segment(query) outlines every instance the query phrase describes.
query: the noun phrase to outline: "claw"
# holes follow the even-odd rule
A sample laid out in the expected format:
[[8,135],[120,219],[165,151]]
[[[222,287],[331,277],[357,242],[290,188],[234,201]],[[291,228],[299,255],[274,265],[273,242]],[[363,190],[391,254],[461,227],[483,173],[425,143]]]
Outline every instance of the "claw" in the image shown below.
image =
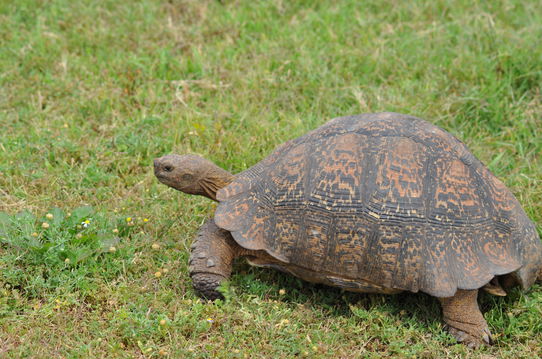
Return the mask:
[[488,333],[487,329],[486,329],[483,335],[483,341],[489,345],[493,345],[494,343],[494,342],[490,334],[491,333]]
[[457,340],[457,342],[465,344],[468,348],[473,349],[477,349],[481,344],[493,345],[493,340],[490,334],[488,329],[484,329],[481,339],[474,336],[459,329],[447,325],[443,328],[446,330]]

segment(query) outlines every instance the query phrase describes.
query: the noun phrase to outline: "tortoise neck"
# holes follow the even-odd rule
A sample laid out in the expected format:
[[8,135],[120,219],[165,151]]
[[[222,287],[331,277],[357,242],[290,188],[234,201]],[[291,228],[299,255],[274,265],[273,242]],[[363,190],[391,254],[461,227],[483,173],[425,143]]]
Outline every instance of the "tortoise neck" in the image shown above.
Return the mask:
[[226,186],[232,182],[234,177],[231,173],[217,166],[213,166],[204,174],[200,180],[200,186],[202,191],[200,194],[213,200],[217,201],[216,197],[217,191]]

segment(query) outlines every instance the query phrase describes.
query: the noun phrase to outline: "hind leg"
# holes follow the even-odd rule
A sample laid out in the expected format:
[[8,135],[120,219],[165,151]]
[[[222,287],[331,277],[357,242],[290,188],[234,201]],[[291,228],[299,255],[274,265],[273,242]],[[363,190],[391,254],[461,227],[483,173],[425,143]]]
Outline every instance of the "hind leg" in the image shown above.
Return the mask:
[[231,273],[233,260],[239,255],[239,247],[234,241],[230,233],[216,226],[213,219],[209,219],[202,225],[192,246],[192,250],[189,263],[189,270],[193,285],[198,294],[206,299],[213,300],[223,298],[222,294],[218,290],[220,283],[230,277]]
[[472,348],[478,347],[482,344],[492,344],[492,338],[487,323],[483,317],[478,305],[477,298],[478,290],[457,290],[456,294],[452,297],[446,298],[439,298],[443,312],[443,318],[447,325],[448,330],[457,340]]

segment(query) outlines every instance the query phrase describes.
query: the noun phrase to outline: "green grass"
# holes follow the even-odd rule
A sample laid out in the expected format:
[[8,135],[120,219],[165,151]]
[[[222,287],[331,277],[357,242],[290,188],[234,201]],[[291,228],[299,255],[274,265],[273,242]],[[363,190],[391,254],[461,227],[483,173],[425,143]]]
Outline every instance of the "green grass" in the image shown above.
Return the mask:
[[313,129],[334,117],[365,112],[396,111],[425,118],[456,135],[511,188],[539,229],[542,222],[542,25],[541,1],[311,1],[79,0],[0,0],[0,303],[0,358],[147,358],[164,356],[174,358],[310,358],[407,357],[532,358],[542,356],[542,287],[536,286],[526,294],[515,291],[505,299],[482,295],[481,304],[497,345],[472,351],[454,342],[443,330],[437,301],[421,293],[391,296],[346,294],[337,289],[312,285],[273,271],[252,268],[240,260],[227,289],[228,301],[209,304],[196,299],[187,273],[188,249],[198,227],[215,207],[209,200],[182,195],[158,183],[152,175],[152,158],[171,152],[196,152],[237,173],[257,163],[279,144]]

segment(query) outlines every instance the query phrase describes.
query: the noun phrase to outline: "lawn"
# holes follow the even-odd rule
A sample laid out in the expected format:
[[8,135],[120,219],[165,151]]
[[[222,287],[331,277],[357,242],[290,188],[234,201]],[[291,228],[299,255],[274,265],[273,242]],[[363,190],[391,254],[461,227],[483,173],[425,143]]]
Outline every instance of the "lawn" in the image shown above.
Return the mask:
[[536,284],[527,294],[516,290],[504,298],[481,294],[480,304],[497,344],[472,351],[457,343],[443,330],[438,301],[424,294],[362,295],[310,284],[270,270],[254,268],[239,260],[231,281],[225,286],[226,300],[210,304],[199,300],[192,289],[188,273],[188,250],[197,229],[213,211],[215,204],[204,198],[184,195],[157,182],[152,172],[152,159],[167,153],[199,153],[235,174],[255,164],[284,141],[301,135],[335,117],[366,112],[395,111],[424,118],[456,135],[512,190],[542,232],[542,2],[534,0],[464,1],[346,1],[49,0],[0,0],[0,358],[379,358],[533,358],[542,356],[542,287]]

